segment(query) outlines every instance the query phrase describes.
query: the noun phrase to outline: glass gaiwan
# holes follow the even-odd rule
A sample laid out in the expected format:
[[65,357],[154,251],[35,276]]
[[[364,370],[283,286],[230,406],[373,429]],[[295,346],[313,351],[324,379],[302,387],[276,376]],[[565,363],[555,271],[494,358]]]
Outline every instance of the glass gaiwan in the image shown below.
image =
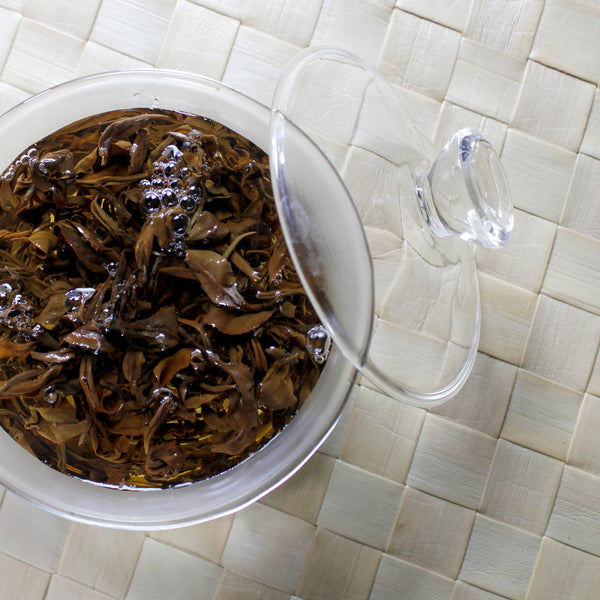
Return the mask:
[[216,81],[190,74],[160,70],[126,71],[94,75],[59,85],[20,104],[1,117],[0,173],[5,170],[19,152],[45,136],[79,119],[108,111],[132,108],[161,108],[205,116],[225,125],[269,152],[274,195],[289,250],[305,289],[333,341],[329,357],[315,388],[291,422],[265,446],[228,471],[193,484],[165,489],[131,490],[98,486],[53,470],[18,445],[4,430],[0,430],[0,482],[18,495],[51,512],[82,522],[124,529],[158,529],[188,525],[231,513],[257,500],[295,473],[318,448],[334,427],[358,373],[392,397],[420,406],[434,406],[455,394],[469,375],[477,350],[480,323],[479,294],[470,241],[492,248],[506,244],[513,226],[508,186],[498,159],[489,143],[475,130],[458,131],[437,158],[423,135],[415,128],[392,87],[354,56],[336,49],[318,48],[300,52],[280,79],[271,110]]

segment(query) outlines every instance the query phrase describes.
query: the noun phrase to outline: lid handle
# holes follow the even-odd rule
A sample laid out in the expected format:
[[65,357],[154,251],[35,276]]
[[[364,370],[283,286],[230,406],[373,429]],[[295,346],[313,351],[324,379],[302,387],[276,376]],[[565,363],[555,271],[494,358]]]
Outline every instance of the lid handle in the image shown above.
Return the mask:
[[416,183],[416,192],[420,207],[433,233],[440,237],[455,234],[462,238],[488,248],[500,248],[509,241],[513,226],[513,216],[509,185],[500,161],[491,144],[481,133],[473,129],[462,129],[453,136],[436,159],[429,173],[420,175]]

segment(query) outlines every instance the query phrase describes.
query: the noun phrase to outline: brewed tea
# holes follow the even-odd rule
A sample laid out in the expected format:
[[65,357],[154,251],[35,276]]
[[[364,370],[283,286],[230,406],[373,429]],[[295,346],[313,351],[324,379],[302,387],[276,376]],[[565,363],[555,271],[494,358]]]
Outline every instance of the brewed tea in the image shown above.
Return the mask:
[[14,161],[0,178],[0,424],[14,439],[54,469],[94,482],[117,487],[166,487],[193,482],[223,472],[260,448],[283,428],[310,393],[326,360],[329,340],[304,292],[286,248],[272,197],[267,155],[250,141],[211,119],[163,110],[136,109],[102,114],[72,124],[37,142]]

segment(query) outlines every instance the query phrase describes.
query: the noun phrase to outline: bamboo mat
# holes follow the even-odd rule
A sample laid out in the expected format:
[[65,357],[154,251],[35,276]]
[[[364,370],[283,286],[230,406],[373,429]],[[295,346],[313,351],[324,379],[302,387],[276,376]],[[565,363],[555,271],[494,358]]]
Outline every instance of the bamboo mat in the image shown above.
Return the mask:
[[430,412],[400,404],[366,387],[357,387],[334,434],[301,472],[266,498],[233,516],[192,527],[152,534],[113,531],[76,524],[42,512],[7,491],[0,491],[0,599],[5,600],[211,600],[499,600],[592,600],[600,598],[600,121],[600,1],[594,0],[135,0],[0,0],[0,112],[44,88],[83,74],[130,67],[162,67],[194,71],[220,80],[268,104],[281,68],[303,47],[319,44],[337,45],[359,55],[399,87],[416,122],[440,147],[457,128],[479,127],[501,153],[515,199],[516,227],[511,246],[500,252],[478,251],[483,322],[479,354],[470,381],[455,399]]

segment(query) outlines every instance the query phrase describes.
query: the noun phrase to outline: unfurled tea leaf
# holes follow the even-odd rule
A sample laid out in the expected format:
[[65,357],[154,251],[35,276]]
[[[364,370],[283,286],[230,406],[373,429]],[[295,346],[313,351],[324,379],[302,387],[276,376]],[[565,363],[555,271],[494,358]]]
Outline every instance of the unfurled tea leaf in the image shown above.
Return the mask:
[[103,334],[96,330],[86,327],[81,327],[71,332],[63,337],[63,342],[71,346],[97,354],[101,352],[114,355],[115,351],[111,344],[107,341]]
[[36,318],[36,322],[48,329],[55,327],[65,315],[65,299],[66,291],[59,291],[51,295],[46,305]]
[[61,372],[61,366],[56,365],[45,368],[40,368],[23,371],[14,376],[6,381],[0,383],[0,395],[5,396],[30,396],[36,393],[56,376]]
[[142,228],[135,247],[135,258],[137,266],[140,269],[147,268],[149,264],[155,236],[154,224],[151,222],[145,222]]
[[40,352],[34,351],[30,352],[31,359],[49,364],[59,364],[71,361],[75,358],[75,352],[67,349],[60,349],[55,351],[45,352]]
[[126,351],[124,355],[122,366],[123,373],[127,381],[131,384],[135,384],[140,379],[143,366],[146,361],[143,351],[136,350]]
[[51,415],[44,415],[40,414],[40,421],[27,427],[27,428],[36,432],[42,437],[55,444],[61,444],[71,439],[79,437],[85,428],[85,423],[74,419],[72,422],[56,422],[47,419]]
[[230,232],[229,228],[221,221],[216,218],[210,211],[202,211],[190,230],[188,235],[188,239],[190,242],[201,241],[209,241],[207,240],[218,241],[223,240]]
[[93,171],[94,166],[98,159],[98,152],[95,146],[94,149],[85,156],[81,158],[74,168],[74,172],[75,176],[90,173]]
[[260,403],[271,410],[280,410],[293,406],[297,403],[297,399],[294,393],[294,387],[290,371],[290,365],[276,362],[267,373],[260,385]]
[[98,155],[100,156],[102,166],[106,166],[108,161],[110,146],[120,138],[126,138],[138,132],[144,127],[153,121],[167,120],[168,116],[157,114],[145,114],[129,117],[124,117],[111,122],[105,127],[98,140]]
[[85,269],[99,273],[103,273],[105,269],[101,258],[94,249],[82,235],[80,231],[77,227],[68,221],[64,221],[57,224],[57,227],[63,239],[73,252],[77,260]]
[[273,314],[274,310],[251,312],[241,314],[233,313],[227,310],[221,309],[216,306],[212,306],[202,317],[202,322],[215,328],[221,332],[228,335],[241,335],[247,333],[256,329],[268,321]]
[[35,346],[35,342],[25,343],[18,343],[3,339],[0,339],[0,359],[19,359],[27,357]]
[[194,350],[193,348],[182,348],[174,353],[174,354],[162,360],[154,367],[153,372],[159,387],[163,387],[180,371],[190,366],[190,364]]
[[34,232],[25,239],[37,250],[41,257],[46,258],[50,252],[56,249],[58,244],[58,240],[55,234],[49,230],[39,230]]
[[205,293],[216,305],[231,307],[240,307],[244,304],[244,300],[237,289],[235,276],[231,265],[228,260],[216,252],[209,250],[189,250],[186,256],[186,262],[200,282]]
[[176,346],[179,340],[179,328],[176,311],[174,306],[167,306],[161,308],[155,313],[146,319],[142,319],[124,324],[122,330],[126,337],[150,347],[154,346],[162,350]]
[[140,129],[137,134],[129,150],[129,155],[130,161],[128,171],[130,173],[138,173],[142,170],[147,157],[150,144],[149,136],[146,129]]
[[286,263],[287,256],[287,250],[284,239],[280,237],[274,246],[272,254],[268,262],[268,271],[269,279],[273,282],[279,277]]

